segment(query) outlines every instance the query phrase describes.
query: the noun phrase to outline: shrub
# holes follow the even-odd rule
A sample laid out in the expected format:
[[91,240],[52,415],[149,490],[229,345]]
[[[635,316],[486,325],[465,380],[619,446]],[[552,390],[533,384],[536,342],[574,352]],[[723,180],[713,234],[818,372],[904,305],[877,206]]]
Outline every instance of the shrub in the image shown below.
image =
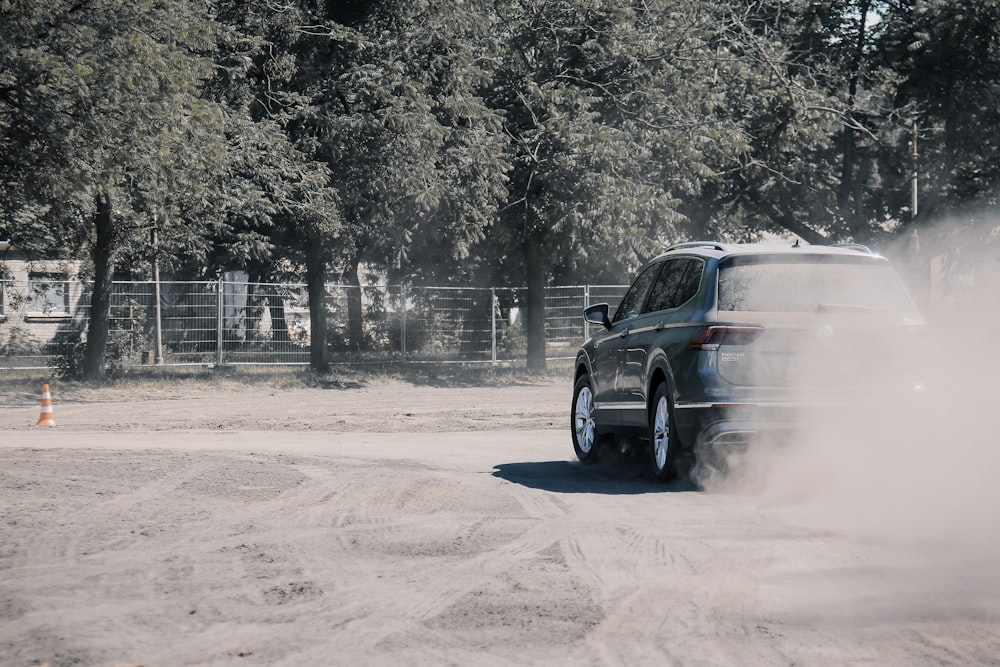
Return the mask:
[[0,343],[0,356],[30,356],[39,354],[41,347],[37,340],[26,329],[19,327],[12,327],[9,331],[6,342]]
[[[83,379],[87,347],[82,331],[74,330],[65,335],[59,347],[59,351],[50,363],[58,377],[65,379]],[[111,330],[109,334],[105,355],[105,379],[113,380],[119,378],[123,375],[128,364],[136,361],[137,350],[136,333],[128,330]]]

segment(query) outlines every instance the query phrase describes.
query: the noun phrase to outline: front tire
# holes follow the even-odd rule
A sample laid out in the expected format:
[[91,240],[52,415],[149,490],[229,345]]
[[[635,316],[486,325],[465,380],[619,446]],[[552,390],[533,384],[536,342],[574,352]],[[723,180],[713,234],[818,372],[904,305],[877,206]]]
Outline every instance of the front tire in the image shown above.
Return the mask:
[[668,382],[664,381],[657,387],[649,413],[649,455],[652,472],[657,481],[667,481],[676,475],[676,463],[680,447],[674,420],[674,410],[672,393]]
[[573,444],[577,458],[584,463],[597,463],[599,456],[599,447],[600,437],[598,433],[595,416],[594,395],[590,383],[588,375],[582,374],[576,382],[574,388],[570,419]]

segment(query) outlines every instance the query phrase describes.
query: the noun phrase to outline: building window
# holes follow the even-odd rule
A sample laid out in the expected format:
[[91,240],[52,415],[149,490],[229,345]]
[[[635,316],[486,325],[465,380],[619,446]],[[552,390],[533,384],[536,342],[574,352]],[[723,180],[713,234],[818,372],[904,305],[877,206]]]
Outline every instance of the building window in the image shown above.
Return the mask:
[[56,315],[69,315],[69,285],[66,275],[42,273],[31,273],[29,277],[29,291],[28,312],[33,314]]

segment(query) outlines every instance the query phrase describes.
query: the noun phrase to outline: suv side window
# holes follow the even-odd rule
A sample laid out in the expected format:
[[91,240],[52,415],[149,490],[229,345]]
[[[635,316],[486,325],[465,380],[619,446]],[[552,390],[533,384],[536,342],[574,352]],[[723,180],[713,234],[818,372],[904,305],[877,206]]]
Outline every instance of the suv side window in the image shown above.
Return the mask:
[[667,259],[657,281],[651,291],[644,313],[673,309],[682,305],[691,299],[698,291],[704,266],[704,261],[697,258],[682,258]]
[[648,267],[639,275],[623,298],[612,320],[613,323],[638,316],[662,263],[657,263]]

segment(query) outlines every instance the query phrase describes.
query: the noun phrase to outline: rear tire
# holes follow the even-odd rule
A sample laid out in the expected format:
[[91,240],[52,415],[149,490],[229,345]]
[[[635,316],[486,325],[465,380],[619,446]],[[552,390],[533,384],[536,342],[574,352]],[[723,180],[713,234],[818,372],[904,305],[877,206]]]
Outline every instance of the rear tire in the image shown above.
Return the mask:
[[677,462],[680,446],[674,421],[674,410],[672,392],[668,382],[664,381],[657,386],[649,412],[649,458],[652,472],[655,479],[659,481],[666,481],[677,475]]
[[598,432],[595,416],[594,397],[588,375],[584,374],[579,377],[574,387],[570,418],[573,444],[577,458],[582,462],[587,464],[596,463],[599,459],[599,450],[602,439]]

